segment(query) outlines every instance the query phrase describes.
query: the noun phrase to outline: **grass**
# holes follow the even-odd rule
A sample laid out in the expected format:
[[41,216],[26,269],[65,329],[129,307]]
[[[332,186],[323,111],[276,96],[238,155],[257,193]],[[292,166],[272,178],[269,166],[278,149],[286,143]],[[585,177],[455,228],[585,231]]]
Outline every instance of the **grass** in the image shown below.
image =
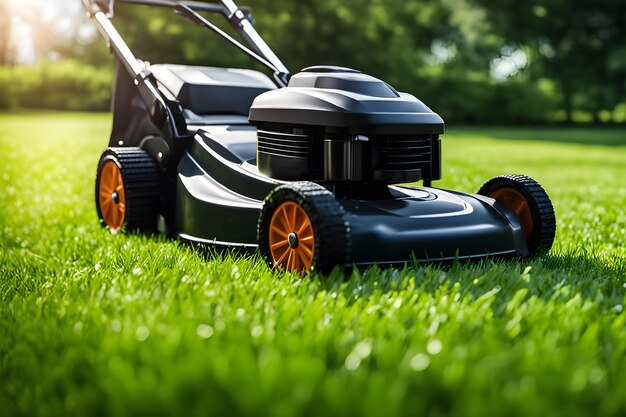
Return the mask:
[[439,186],[473,192],[490,177],[502,173],[526,173],[542,183],[554,200],[558,222],[557,241],[550,255],[530,261],[473,263],[448,267],[408,266],[402,270],[373,268],[346,276],[336,271],[329,276],[300,277],[271,271],[257,259],[222,254],[203,257],[184,245],[158,237],[110,235],[97,224],[93,200],[95,166],[106,144],[111,120],[107,114],[40,113],[0,113],[0,416],[266,415],[271,416],[343,415],[384,416],[613,416],[626,414],[626,317],[624,313],[626,265],[626,130],[448,128],[444,146],[444,179]]

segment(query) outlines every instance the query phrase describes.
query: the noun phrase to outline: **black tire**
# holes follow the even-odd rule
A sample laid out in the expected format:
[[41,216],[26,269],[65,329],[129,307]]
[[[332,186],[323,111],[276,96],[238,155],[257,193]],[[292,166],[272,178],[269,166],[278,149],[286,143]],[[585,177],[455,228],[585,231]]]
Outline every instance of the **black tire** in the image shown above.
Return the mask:
[[[549,197],[541,185],[531,178],[523,175],[505,175],[496,177],[490,180],[483,185],[478,192],[478,194],[490,197],[498,196],[498,191],[509,189],[514,190],[521,195],[526,202],[530,217],[533,220],[529,227],[528,222],[521,221],[525,233],[530,257],[546,253],[551,249],[555,238],[556,228],[556,220],[553,206]],[[496,197],[496,201],[513,211],[515,211],[514,207],[509,207],[506,202]]]
[[[125,147],[123,148],[108,148],[102,155],[99,161],[96,180],[95,194],[97,213],[102,225],[114,232],[124,229],[129,230],[138,230],[146,232],[152,232],[156,230],[159,211],[160,191],[159,185],[160,177],[159,169],[152,156],[140,148],[136,147]],[[121,185],[125,199],[124,209],[120,220],[117,216],[113,220],[106,209],[111,202],[120,205],[119,196],[117,203],[112,196],[111,201],[107,201],[107,192],[104,192],[103,176],[110,175],[108,171],[116,172],[115,166],[121,175]],[[107,168],[107,164],[114,164]]]
[[302,208],[311,222],[314,238],[314,247],[312,263],[310,269],[328,272],[338,265],[342,267],[349,262],[351,250],[350,227],[346,217],[345,211],[330,191],[315,183],[303,181],[280,186],[274,189],[266,198],[258,220],[257,236],[260,251],[270,266],[276,267],[270,247],[269,238],[270,223],[278,207],[287,202],[292,202]]

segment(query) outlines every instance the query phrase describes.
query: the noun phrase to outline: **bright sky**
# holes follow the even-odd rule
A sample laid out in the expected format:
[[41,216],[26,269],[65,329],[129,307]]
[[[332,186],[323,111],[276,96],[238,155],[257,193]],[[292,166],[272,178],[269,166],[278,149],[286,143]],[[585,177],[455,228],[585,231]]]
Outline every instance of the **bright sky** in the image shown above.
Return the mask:
[[33,39],[37,34],[37,27],[32,24],[32,15],[36,16],[43,24],[71,37],[77,36],[78,40],[87,43],[94,41],[97,35],[95,28],[84,17],[80,0],[0,0],[2,3],[8,2],[13,16],[12,23],[12,41],[17,45],[18,63],[32,63],[35,59],[35,44]]

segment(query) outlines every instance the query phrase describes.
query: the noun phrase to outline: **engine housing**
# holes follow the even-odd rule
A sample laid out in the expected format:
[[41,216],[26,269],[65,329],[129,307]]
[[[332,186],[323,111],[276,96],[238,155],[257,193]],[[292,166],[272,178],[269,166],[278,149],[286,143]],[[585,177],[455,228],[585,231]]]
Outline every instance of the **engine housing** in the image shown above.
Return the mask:
[[439,135],[443,133],[444,123],[440,117],[412,95],[398,92],[386,83],[371,76],[347,68],[319,66],[307,68],[292,77],[287,87],[262,93],[253,101],[248,120],[257,125],[258,142],[257,149],[257,164],[260,172],[270,177],[282,180],[351,181],[398,183],[439,179],[441,175],[441,144]]

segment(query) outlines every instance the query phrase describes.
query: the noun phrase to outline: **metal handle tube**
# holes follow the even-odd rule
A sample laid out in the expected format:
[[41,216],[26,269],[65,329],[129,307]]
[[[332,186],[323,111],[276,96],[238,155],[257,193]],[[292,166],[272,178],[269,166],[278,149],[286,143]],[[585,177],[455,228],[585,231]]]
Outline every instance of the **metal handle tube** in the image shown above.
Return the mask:
[[[281,88],[288,84],[290,74],[287,68],[257,32],[247,17],[246,9],[241,9],[231,0],[221,0],[221,4],[213,4],[194,1],[162,0],[116,0],[120,3],[171,7],[177,13],[191,20],[199,25],[210,29],[241,50],[273,71],[275,80]],[[128,68],[128,63],[137,61],[130,58],[132,54],[119,35],[105,14],[95,18],[98,12],[92,13],[99,8],[88,0],[83,0],[87,9],[99,24],[99,30],[108,42],[118,49],[116,53],[124,58],[123,61],[130,71],[137,74],[137,68]],[[219,28],[197,13],[195,10],[215,12],[221,13],[230,21],[233,27],[245,40],[252,49],[247,48]],[[112,17],[112,1],[109,12]]]
[[265,58],[269,61],[276,70],[277,80],[284,86],[286,86],[289,78],[289,71],[286,67],[267,44],[254,28],[250,21],[246,17],[243,11],[231,0],[221,0],[223,4],[230,13],[228,17],[231,21],[235,20],[238,27],[235,28],[244,38],[247,42]]
[[157,125],[165,123],[169,126],[174,137],[180,137],[188,135],[181,123],[180,128],[177,126],[176,119],[163,99],[156,86],[152,80],[150,71],[142,67],[139,62],[123,40],[109,19],[101,10],[93,14],[96,25],[113,53],[118,57],[124,66],[131,75],[145,104],[148,109],[153,122]]
[[143,69],[134,55],[123,40],[109,19],[103,12],[96,12],[94,15],[94,19],[97,23],[97,27],[107,43],[107,45],[121,60],[127,69],[133,76],[137,76]]
[[[119,3],[142,5],[167,7],[172,8],[179,4],[179,2],[174,0],[115,0]],[[192,8],[196,10],[221,13],[226,16],[227,15],[227,11],[223,5],[207,3],[204,3],[196,1],[185,1],[185,4]]]
[[[200,26],[210,29],[238,48],[251,57],[267,67],[275,73],[279,73],[281,71],[273,65],[274,64],[243,45],[229,35],[218,27],[200,15],[184,3],[180,3],[173,9],[176,13],[189,19]],[[240,13],[244,13],[240,11]]]

